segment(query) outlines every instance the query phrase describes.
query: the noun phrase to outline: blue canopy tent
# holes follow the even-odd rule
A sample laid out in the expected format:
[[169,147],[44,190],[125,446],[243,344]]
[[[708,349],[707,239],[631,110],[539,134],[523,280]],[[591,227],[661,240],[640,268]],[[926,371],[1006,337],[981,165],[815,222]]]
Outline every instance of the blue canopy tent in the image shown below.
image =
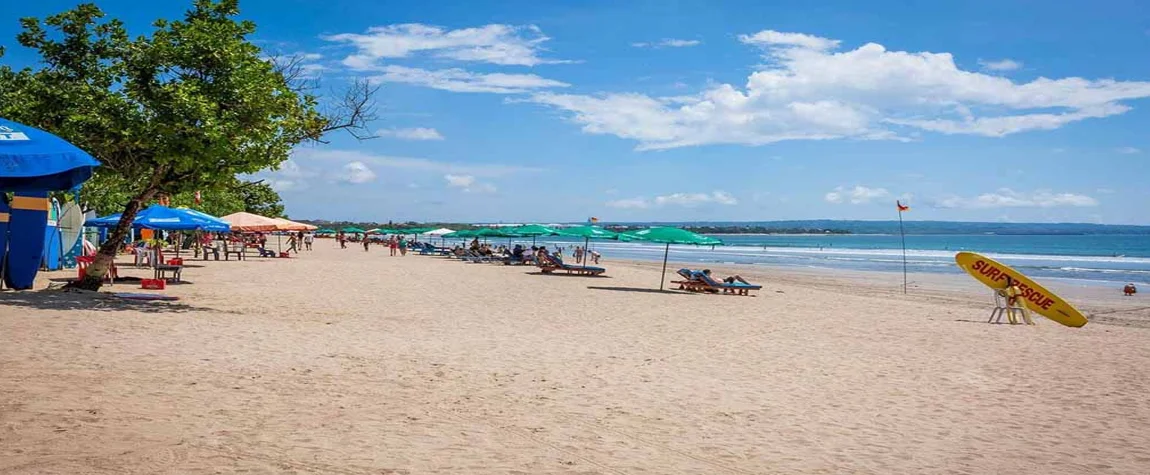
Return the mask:
[[93,172],[93,168],[101,165],[98,161],[82,150],[58,137],[35,128],[26,126],[0,118],[0,191],[12,192],[69,190],[89,179]]
[[98,161],[82,150],[60,138],[38,129],[0,118],[0,193],[13,192],[15,196],[10,204],[0,195],[0,275],[4,283],[15,289],[31,288],[49,242],[59,243],[58,229],[49,223],[50,202],[47,195],[51,191],[74,189],[92,176],[93,168],[101,165]]
[[[220,219],[195,210],[184,208],[171,208],[160,205],[153,205],[140,211],[132,223],[132,228],[172,231],[181,231],[198,230],[214,232],[231,232],[230,224]],[[121,214],[114,214],[104,217],[87,220],[85,226],[108,228],[116,226],[120,219]]]
[[[132,227],[136,229],[147,229],[169,231],[189,231],[230,232],[231,228],[230,224],[223,220],[199,211],[183,208],[171,208],[160,205],[153,205],[140,211],[132,222]],[[113,214],[105,217],[87,220],[85,226],[104,228],[111,228],[116,226],[119,222],[121,214]],[[177,242],[176,254],[179,255],[180,246]]]

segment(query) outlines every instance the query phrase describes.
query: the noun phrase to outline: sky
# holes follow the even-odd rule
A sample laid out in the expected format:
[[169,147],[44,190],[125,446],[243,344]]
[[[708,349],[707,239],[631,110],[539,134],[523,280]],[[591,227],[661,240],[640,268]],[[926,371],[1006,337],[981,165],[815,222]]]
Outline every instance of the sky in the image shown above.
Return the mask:
[[[1141,1],[935,1],[805,2],[715,1],[439,2],[243,0],[241,16],[259,25],[254,38],[269,54],[298,56],[326,91],[336,91],[357,77],[380,86],[370,141],[335,134],[328,144],[301,147],[278,169],[257,174],[279,190],[291,218],[372,221],[525,222],[616,221],[754,221],[788,219],[895,219],[895,199],[913,207],[906,218],[925,220],[1150,224],[1150,11]],[[35,55],[15,45],[19,17],[48,15],[74,6],[74,2],[44,0],[6,5],[0,20],[0,44],[9,46],[4,62],[20,66],[34,64]],[[136,33],[146,33],[153,19],[178,17],[190,2],[105,0],[97,3]]]

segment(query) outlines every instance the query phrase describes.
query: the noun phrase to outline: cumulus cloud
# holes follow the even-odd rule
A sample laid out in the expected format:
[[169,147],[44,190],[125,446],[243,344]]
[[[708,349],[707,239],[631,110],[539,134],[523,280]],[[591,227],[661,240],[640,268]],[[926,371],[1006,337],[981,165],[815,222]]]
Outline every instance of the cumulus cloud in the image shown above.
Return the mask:
[[337,178],[340,181],[352,184],[362,184],[376,180],[376,174],[364,163],[360,161],[354,161],[346,164]]
[[465,164],[437,161],[422,158],[402,157],[379,155],[358,151],[345,150],[311,149],[298,149],[293,154],[293,158],[314,161],[336,161],[341,162],[354,161],[369,164],[373,166],[436,173],[443,173],[457,175],[469,175],[477,177],[498,177],[522,173],[531,173],[541,171],[536,168],[497,164]]
[[456,68],[439,70],[430,70],[394,65],[379,68],[380,74],[370,76],[371,81],[383,83],[403,83],[456,92],[515,94],[531,92],[542,89],[568,87],[569,83],[548,79],[532,74],[478,73]]
[[889,191],[884,188],[870,188],[865,186],[857,185],[853,188],[837,187],[833,191],[826,193],[824,197],[826,202],[838,204],[848,202],[852,204],[867,204],[876,199],[890,197]]
[[1016,82],[1001,76],[960,69],[950,53],[891,51],[879,44],[868,43],[851,50],[839,51],[840,41],[806,34],[768,30],[740,37],[741,42],[760,48],[765,62],[747,78],[745,85],[716,84],[694,95],[658,97],[635,93],[565,94],[549,91],[532,94],[531,101],[567,112],[585,133],[613,135],[638,142],[639,150],[662,149],[709,144],[759,145],[788,140],[860,139],[865,140],[904,140],[920,131],[998,137],[1028,131],[1054,129],[1073,122],[1122,114],[1131,108],[1122,102],[1150,96],[1150,82],[1041,77],[1028,82]]
[[418,127],[414,128],[400,128],[382,129],[376,132],[376,136],[383,137],[390,137],[405,140],[421,141],[444,140],[443,136],[440,132],[433,128],[427,128]]
[[710,193],[675,193],[658,196],[651,200],[641,197],[609,201],[605,204],[610,207],[628,209],[643,209],[651,207],[673,206],[692,207],[704,204],[737,205],[739,201],[728,192],[718,190]]
[[1003,60],[993,61],[979,60],[978,62],[982,67],[983,69],[991,71],[1011,71],[1019,69],[1024,65],[1020,62],[1009,59],[1001,59]]
[[1138,148],[1126,146],[1128,147],[1122,147],[1117,149],[1116,151],[1121,154],[1137,154],[1142,152]]
[[382,60],[408,57],[420,53],[425,53],[439,58],[504,65],[533,66],[541,64],[567,62],[560,60],[546,59],[539,56],[543,51],[542,44],[550,39],[533,25],[519,26],[500,24],[490,24],[478,27],[451,30],[436,26],[420,24],[397,24],[370,28],[364,33],[345,33],[322,36],[325,40],[352,46],[356,51],[342,60],[344,65],[356,70],[367,70],[379,68]]
[[1040,190],[1029,192],[1020,192],[1007,188],[1003,188],[994,192],[981,194],[974,197],[949,196],[935,201],[935,207],[946,208],[985,209],[994,208],[1044,208],[1067,207],[1093,207],[1099,205],[1098,199],[1085,195],[1065,192],[1061,193],[1044,190]]
[[465,192],[486,193],[495,193],[497,189],[493,184],[478,182],[474,176],[466,175],[458,175],[448,174],[443,177],[447,182],[447,187],[460,189]]
[[666,38],[656,42],[640,42],[632,43],[631,46],[638,48],[663,48],[667,47],[674,48],[690,47],[699,45],[702,41],[696,40],[674,39],[670,38]]
[[644,198],[632,198],[628,199],[624,199],[609,201],[605,205],[609,207],[621,209],[645,209],[650,207],[650,203]]

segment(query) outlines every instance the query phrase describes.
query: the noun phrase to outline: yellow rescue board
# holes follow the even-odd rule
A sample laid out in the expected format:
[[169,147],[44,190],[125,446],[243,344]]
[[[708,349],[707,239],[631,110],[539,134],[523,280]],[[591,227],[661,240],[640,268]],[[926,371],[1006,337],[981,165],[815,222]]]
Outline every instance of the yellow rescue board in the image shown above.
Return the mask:
[[960,252],[955,257],[957,265],[990,289],[1004,289],[1006,276],[1010,276],[1018,285],[1027,306],[1032,311],[1061,324],[1072,327],[1083,327],[1088,321],[1085,316],[1068,302],[1018,271],[987,257],[971,252]]

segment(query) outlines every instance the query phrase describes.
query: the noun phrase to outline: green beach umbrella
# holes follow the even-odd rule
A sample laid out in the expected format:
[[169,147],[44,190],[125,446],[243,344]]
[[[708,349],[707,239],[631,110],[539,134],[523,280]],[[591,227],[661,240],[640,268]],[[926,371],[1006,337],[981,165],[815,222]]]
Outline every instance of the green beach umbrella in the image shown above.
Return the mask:
[[556,230],[549,227],[537,224],[529,224],[508,229],[504,232],[515,235],[513,237],[532,237],[532,243],[535,244],[535,239],[539,236],[559,235],[560,233]]
[[666,243],[662,272],[662,278],[660,284],[660,290],[664,290],[666,269],[669,252],[669,245],[674,244],[705,245],[719,245],[723,243],[718,239],[702,235],[678,228],[670,227],[655,227],[622,234],[635,239],[662,243]]
[[[573,237],[584,237],[585,241],[584,250],[588,248],[590,239],[626,240],[632,240],[627,235],[607,230],[597,226],[588,225],[559,229],[558,235]],[[585,267],[587,261],[586,256],[583,261]]]
[[333,229],[328,228],[324,228],[316,231],[316,234],[334,234],[337,232]]
[[444,234],[443,237],[448,239],[461,238],[471,238],[476,237],[476,232],[473,230],[458,230],[451,233]]
[[357,227],[350,226],[342,229],[343,232],[348,233],[359,233],[361,234],[366,232],[362,229]]

